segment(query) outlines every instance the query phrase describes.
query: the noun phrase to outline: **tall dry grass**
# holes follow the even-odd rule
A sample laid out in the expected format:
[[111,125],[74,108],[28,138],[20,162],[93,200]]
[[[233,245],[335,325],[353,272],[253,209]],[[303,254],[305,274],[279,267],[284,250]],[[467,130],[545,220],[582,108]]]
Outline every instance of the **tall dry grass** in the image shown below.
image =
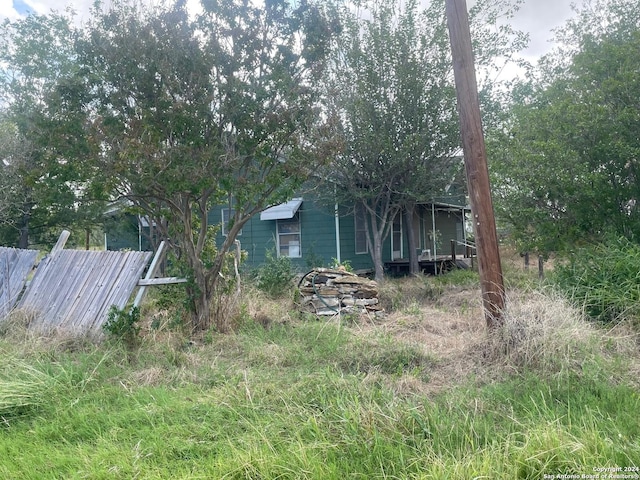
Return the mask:
[[579,374],[588,366],[593,367],[604,361],[627,357],[630,370],[636,368],[640,360],[639,333],[628,325],[620,324],[613,328],[604,327],[589,320],[584,313],[563,296],[550,290],[511,291],[507,299],[502,325],[492,332],[487,333],[483,342],[483,352],[488,363],[507,369],[521,370],[526,369],[545,375],[553,375],[568,370]]

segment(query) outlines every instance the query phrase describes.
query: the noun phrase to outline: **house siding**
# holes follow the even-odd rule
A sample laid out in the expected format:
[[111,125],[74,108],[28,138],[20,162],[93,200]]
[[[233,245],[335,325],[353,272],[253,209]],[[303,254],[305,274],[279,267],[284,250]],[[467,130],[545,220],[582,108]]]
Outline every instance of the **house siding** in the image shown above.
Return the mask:
[[[336,248],[335,214],[333,205],[325,205],[307,192],[298,211],[300,222],[300,258],[291,258],[293,266],[301,273],[315,267],[331,265],[339,256],[342,263],[349,263],[355,271],[373,270],[373,264],[369,253],[356,253],[355,230],[355,221],[353,207],[339,206],[339,213],[340,254]],[[247,256],[242,268],[247,269],[256,268],[265,263],[268,251],[276,255],[277,245],[277,220],[261,220],[259,213],[245,224],[238,239]],[[462,241],[464,224],[462,214],[445,207],[436,207],[437,256],[450,255],[451,251],[450,243],[451,239]],[[108,249],[138,249],[138,235],[137,218],[133,216],[124,216],[107,230]],[[417,206],[414,224],[417,228],[417,249],[419,254],[424,250],[430,249],[433,255],[431,205],[422,204]],[[208,220],[211,226],[222,223],[222,211],[227,206],[218,206],[209,211]],[[382,253],[383,262],[388,262],[392,260],[391,234],[384,241]],[[402,242],[403,259],[409,259],[408,237],[405,218],[403,222]],[[219,230],[216,241],[219,246],[224,242],[224,237]],[[462,255],[465,246],[457,245],[457,253]],[[143,249],[151,247],[143,237]]]
[[149,238],[148,228],[142,230],[139,225],[139,220],[137,216],[129,213],[118,213],[105,218],[105,249],[111,251],[126,250],[139,251],[137,250],[148,251],[153,251],[154,248]]
[[[333,207],[326,206],[307,193],[299,209],[301,236],[301,258],[290,258],[297,270],[301,272],[314,267],[331,265],[338,256],[336,246],[335,215]],[[424,250],[430,249],[432,253],[437,252],[438,256],[449,255],[451,251],[450,243],[452,239],[462,242],[462,215],[458,212],[450,212],[445,209],[436,209],[435,214],[437,237],[438,242],[435,251],[431,237],[432,223],[430,205],[420,205],[416,210],[417,220],[413,223],[418,227],[417,238],[418,255]],[[238,237],[242,249],[247,252],[247,259],[244,264],[245,268],[255,268],[265,263],[268,250],[275,254],[277,246],[277,220],[260,220],[260,215],[256,215],[243,228],[242,235]],[[369,253],[356,254],[355,237],[355,221],[352,207],[339,206],[340,260],[344,263],[349,263],[354,270],[373,270],[373,264]],[[383,243],[382,258],[384,262],[390,262],[392,257],[390,234]],[[403,258],[409,258],[409,248],[406,221],[403,221]],[[220,223],[222,207],[217,207],[210,212],[209,221],[213,224]],[[456,245],[457,254],[462,254],[465,248],[461,245]],[[225,240],[220,232],[217,240],[220,245]]]
[[345,263],[348,262],[354,270],[367,270],[373,267],[372,261],[369,253],[356,253],[355,234],[355,221],[353,208],[347,208],[342,205],[339,209],[340,223],[340,235],[341,257],[341,261]]
[[[337,256],[335,230],[335,219],[333,210],[317,204],[313,198],[305,197],[298,211],[300,222],[300,246],[301,256],[297,258],[291,258],[293,265],[300,271],[318,266],[329,265]],[[266,261],[267,252],[276,253],[277,245],[277,220],[261,220],[260,215],[256,215],[243,226],[242,233],[238,238],[242,249],[247,252],[247,258],[243,266],[250,268],[258,267]],[[211,224],[221,223],[222,207],[216,207],[210,212],[208,219]],[[217,241],[219,246],[224,240],[222,234],[218,233]]]

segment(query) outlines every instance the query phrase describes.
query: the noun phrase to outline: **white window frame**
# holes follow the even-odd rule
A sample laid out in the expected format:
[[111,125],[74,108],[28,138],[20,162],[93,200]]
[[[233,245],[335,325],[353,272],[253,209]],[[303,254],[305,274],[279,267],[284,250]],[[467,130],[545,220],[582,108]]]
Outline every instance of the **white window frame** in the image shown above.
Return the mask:
[[[391,257],[392,261],[404,258],[404,245],[403,220],[403,216],[402,212],[398,212],[392,221],[391,238]],[[396,247],[394,239],[394,235],[396,232],[399,233],[399,237],[400,243],[399,247],[396,251]],[[399,227],[399,231],[395,229],[396,221],[398,221]],[[394,256],[395,251],[399,253],[399,256]]]
[[[231,208],[221,208],[221,223],[222,225],[221,232],[223,236],[228,236],[228,224],[230,220],[235,214],[235,209]],[[242,229],[238,232],[237,236],[242,235]]]
[[[367,220],[366,215],[366,211],[363,205],[357,204],[355,208],[354,215],[354,244],[355,254],[369,254],[367,236],[366,222]],[[364,237],[364,250],[358,250],[358,235],[363,233]]]
[[[290,219],[277,219],[276,224],[277,252],[279,257],[284,256],[291,258],[302,258],[301,231],[301,225],[299,211]],[[287,255],[283,255],[281,241],[281,237],[288,236],[292,236],[297,234],[298,238],[298,244],[297,255],[291,255],[291,251],[287,251]],[[281,226],[286,225],[292,225],[297,223],[297,232],[281,232]],[[286,248],[291,248],[291,245]]]

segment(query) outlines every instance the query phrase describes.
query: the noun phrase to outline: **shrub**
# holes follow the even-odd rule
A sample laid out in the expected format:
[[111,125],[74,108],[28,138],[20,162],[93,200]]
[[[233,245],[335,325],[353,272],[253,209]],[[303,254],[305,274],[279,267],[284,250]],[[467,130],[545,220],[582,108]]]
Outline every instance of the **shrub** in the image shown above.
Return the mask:
[[601,244],[580,249],[570,256],[567,261],[556,266],[549,279],[560,291],[567,295],[593,319],[608,322],[615,320],[623,316],[634,317],[640,314],[640,247],[623,238],[617,238]]
[[107,321],[102,325],[103,330],[109,334],[113,338],[124,341],[129,346],[133,346],[137,341],[140,328],[139,322],[140,318],[140,311],[138,307],[134,307],[128,310],[126,308],[121,310],[112,304],[108,314]]
[[284,256],[278,257],[273,251],[267,251],[266,256],[266,262],[257,270],[256,286],[262,291],[275,298],[282,296],[283,293],[289,291],[292,285],[292,281],[295,276],[292,263],[290,258]]

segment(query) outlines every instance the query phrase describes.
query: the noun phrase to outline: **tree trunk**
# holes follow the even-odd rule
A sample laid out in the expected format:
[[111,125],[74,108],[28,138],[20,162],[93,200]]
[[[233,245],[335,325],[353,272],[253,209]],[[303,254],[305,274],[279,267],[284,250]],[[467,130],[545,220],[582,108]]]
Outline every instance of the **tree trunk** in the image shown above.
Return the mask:
[[383,242],[382,235],[376,230],[374,230],[373,235],[373,241],[372,258],[374,263],[375,273],[375,281],[380,282],[384,280],[384,267],[382,259],[382,252]]
[[23,214],[21,224],[19,231],[20,233],[18,243],[18,249],[27,249],[29,244],[29,232],[30,212],[26,210]]
[[384,280],[384,267],[382,259],[382,249],[384,238],[384,227],[380,225],[374,211],[365,205],[365,216],[366,220],[365,225],[367,242],[371,258],[374,265],[375,281],[380,282]]
[[420,268],[418,258],[413,221],[415,209],[415,204],[411,202],[406,205],[405,216],[405,222],[407,226],[408,243],[409,253],[409,260],[410,274],[415,275],[420,274]]
[[191,326],[193,332],[202,332],[208,329],[213,325],[219,333],[229,331],[229,310],[227,289],[229,280],[222,275],[225,271],[225,264],[230,247],[235,244],[235,238],[250,216],[234,224],[223,243],[211,257],[207,258],[204,251],[207,243],[207,214],[206,205],[200,208],[200,216],[197,237],[194,232],[191,213],[192,209],[190,205],[182,209],[182,228],[178,239],[187,264],[192,274],[192,283],[187,287],[192,315]]
[[192,281],[193,283],[187,286],[187,294],[190,302],[191,318],[191,328],[192,332],[202,332],[208,329],[211,324],[211,297],[212,287],[209,282],[203,265],[198,256],[194,255],[195,251],[188,248],[186,252],[187,257],[186,259],[193,276]]

